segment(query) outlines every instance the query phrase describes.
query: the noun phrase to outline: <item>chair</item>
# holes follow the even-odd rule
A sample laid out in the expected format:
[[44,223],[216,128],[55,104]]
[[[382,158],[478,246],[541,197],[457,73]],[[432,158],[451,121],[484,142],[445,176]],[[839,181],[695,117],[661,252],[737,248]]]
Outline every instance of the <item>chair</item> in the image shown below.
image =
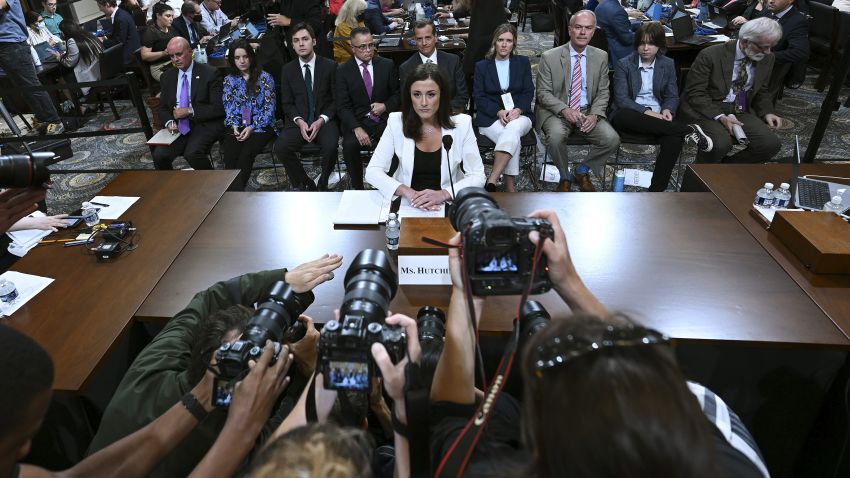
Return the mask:
[[140,76],[142,77],[151,96],[155,96],[158,91],[154,91],[159,89],[158,83],[151,76],[149,68],[141,58],[141,47],[133,53],[135,64],[132,69],[139,71]]
[[809,26],[809,39],[811,52],[810,63],[815,56],[826,59],[815,84],[815,88],[820,92],[824,91],[837,46],[838,36],[839,11],[834,7],[818,2],[811,2],[809,8],[811,19]]
[[[98,58],[100,70],[100,80],[106,80],[113,79],[123,75],[123,44],[119,43],[110,47],[99,54]],[[113,92],[116,87],[106,86],[104,87],[94,87],[90,93],[95,93],[98,99],[98,104],[102,103],[101,99],[105,97],[105,99],[109,104],[114,117],[117,121],[120,117],[113,101]]]
[[[533,188],[536,192],[539,188],[535,167],[536,165],[537,149],[537,136],[533,128],[521,138],[520,159],[520,171],[526,171],[531,180]],[[487,137],[479,133],[478,128],[473,128],[476,136],[478,146],[482,159],[492,154],[495,150],[496,144]]]
[[545,0],[521,0],[519,4],[518,13],[518,23],[521,23],[523,33],[525,28],[528,15],[528,13],[535,13],[544,12],[548,13],[549,9],[549,6]]

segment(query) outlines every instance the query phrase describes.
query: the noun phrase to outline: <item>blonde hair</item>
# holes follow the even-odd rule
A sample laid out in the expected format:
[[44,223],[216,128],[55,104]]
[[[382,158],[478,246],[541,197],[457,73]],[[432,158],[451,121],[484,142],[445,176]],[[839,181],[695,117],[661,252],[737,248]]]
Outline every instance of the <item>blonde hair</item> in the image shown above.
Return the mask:
[[496,27],[492,38],[491,45],[484,58],[493,59],[496,57],[496,44],[499,37],[505,33],[511,33],[513,38],[514,44],[510,55],[512,57],[517,46],[517,29],[509,23],[505,23]]
[[372,446],[365,432],[354,428],[341,428],[331,424],[311,424],[291,431],[272,443],[257,457],[248,475],[251,478],[293,477],[306,478],[371,478],[371,458]]
[[337,17],[334,23],[337,26],[344,23],[349,25],[352,29],[360,26],[357,17],[358,15],[366,10],[367,4],[366,0],[346,0],[341,8]]

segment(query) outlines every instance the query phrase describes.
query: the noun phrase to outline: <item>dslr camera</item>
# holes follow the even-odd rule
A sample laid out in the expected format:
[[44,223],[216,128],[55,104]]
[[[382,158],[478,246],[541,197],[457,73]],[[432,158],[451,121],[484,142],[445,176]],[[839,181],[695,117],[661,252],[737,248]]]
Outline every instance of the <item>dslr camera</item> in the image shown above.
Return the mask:
[[36,152],[31,154],[4,155],[0,156],[0,187],[5,188],[26,188],[30,187],[41,188],[50,178],[46,163],[54,157],[54,153],[50,152]]
[[397,277],[386,254],[382,250],[366,249],[357,255],[345,275],[345,293],[338,320],[331,320],[324,325],[319,339],[317,371],[323,373],[323,384],[326,389],[361,391],[368,391],[372,377],[379,373],[371,356],[371,345],[376,342],[383,344],[394,363],[400,361],[406,353],[406,336],[402,327],[385,324],[389,304],[397,290]]
[[282,281],[278,281],[273,285],[265,302],[261,303],[252,317],[240,339],[232,343],[224,342],[215,353],[219,373],[213,385],[213,404],[218,407],[226,407],[230,404],[234,385],[248,370],[248,360],[258,360],[268,339],[275,343],[275,351],[272,363],[277,360],[281,342],[296,342],[306,335],[306,327],[297,319],[314,301],[313,292],[295,293],[291,286]]
[[541,239],[554,237],[553,230],[550,223],[543,219],[527,217],[513,218],[499,208],[495,201],[484,188],[471,187],[459,190],[450,209],[450,220],[456,231],[461,232],[466,270],[471,286],[471,293],[480,296],[522,294],[531,285],[530,294],[546,293],[552,286],[548,276],[546,256],[542,254],[534,272],[533,268],[535,245],[527,238],[530,231],[538,231]]

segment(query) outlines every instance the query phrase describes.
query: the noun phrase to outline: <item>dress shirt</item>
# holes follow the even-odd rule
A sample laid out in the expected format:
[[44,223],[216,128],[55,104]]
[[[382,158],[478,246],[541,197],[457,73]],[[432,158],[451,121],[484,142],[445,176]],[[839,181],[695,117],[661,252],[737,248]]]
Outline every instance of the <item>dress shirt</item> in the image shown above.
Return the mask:
[[39,28],[37,32],[28,27],[28,32],[27,43],[32,46],[47,42],[52,45],[57,43],[61,41],[60,39],[51,33],[45,28]]
[[793,2],[792,4],[782,11],[774,14],[777,20],[781,18],[793,7]]
[[[587,87],[587,50],[585,49],[582,53],[581,61],[580,61],[582,76],[582,84],[580,102],[580,108],[584,108],[588,106]],[[566,79],[567,85],[571,87],[572,79],[572,73],[578,53],[573,49],[572,44],[568,44],[570,56],[570,70],[566,74]],[[571,95],[570,88],[568,86],[567,100],[566,102],[569,106],[569,100]]]
[[230,127],[243,125],[243,109],[247,106],[251,111],[251,123],[254,132],[263,132],[273,130],[275,118],[275,93],[274,80],[268,72],[262,71],[257,81],[256,90],[250,97],[247,91],[247,81],[240,75],[228,75],[223,82],[223,91],[222,98],[225,111],[225,125]]
[[509,87],[510,67],[510,57],[502,60],[498,59],[494,59],[495,63],[500,85],[501,91],[507,91]]
[[[302,78],[305,77],[306,71],[305,65],[309,65],[310,69],[313,89],[314,92],[315,93],[316,71],[315,72],[316,58],[315,52],[309,62],[305,62],[299,56],[299,63],[301,68]],[[325,124],[329,123],[329,119],[325,114],[320,114],[319,117],[323,119]],[[297,124],[297,119],[304,119],[300,116],[297,116],[292,119]],[[315,95],[314,93],[314,100],[315,102]],[[362,77],[362,70],[361,75]]]
[[[177,74],[176,96],[178,108],[179,107],[180,95],[183,84],[183,76],[185,72],[188,81],[188,89],[189,105],[186,106],[191,110],[188,118],[192,119],[193,115],[194,115],[191,104],[191,85],[194,62],[193,61],[185,71],[178,69]],[[165,125],[166,128],[168,128],[168,123],[175,121],[170,119]]]
[[419,53],[420,58],[423,64],[427,63],[429,59],[433,64],[437,65],[437,52],[436,47],[435,49],[431,56],[427,57]]
[[649,66],[643,66],[641,58],[638,58],[638,66],[641,76],[641,88],[635,100],[635,102],[643,106],[648,107],[654,112],[659,113],[661,110],[660,104],[654,94],[653,89],[653,83],[655,58]]
[[850,0],[834,0],[832,4],[832,6],[838,9],[839,11],[850,12]]
[[213,11],[210,11],[202,1],[201,3],[201,25],[212,35],[218,34],[221,28],[231,20],[222,12],[220,8]]

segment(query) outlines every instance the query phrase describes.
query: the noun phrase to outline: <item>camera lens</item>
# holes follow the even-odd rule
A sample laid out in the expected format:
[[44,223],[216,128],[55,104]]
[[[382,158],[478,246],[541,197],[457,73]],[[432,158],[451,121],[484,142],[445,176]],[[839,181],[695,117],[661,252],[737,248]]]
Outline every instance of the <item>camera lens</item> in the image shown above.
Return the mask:
[[418,311],[417,318],[417,324],[419,340],[422,342],[433,340],[443,340],[445,336],[445,314],[441,309],[431,306],[424,306]]
[[[15,188],[38,187],[49,180],[49,172],[45,164],[45,154],[35,153],[35,158],[28,155],[8,155],[0,156],[0,187],[9,188]],[[49,156],[53,156],[51,152]]]
[[389,308],[389,304],[397,290],[397,277],[385,252],[380,250],[366,249],[357,255],[346,273],[345,280],[345,294],[340,311],[341,318],[355,312],[365,317],[367,322],[383,322]]
[[520,314],[520,337],[525,338],[531,337],[548,326],[551,318],[547,310],[538,302],[533,300],[529,300],[522,306]]
[[483,212],[493,210],[500,211],[497,204],[485,189],[476,187],[468,187],[458,191],[450,209],[450,220],[452,225],[456,231],[461,231],[463,227],[471,222],[476,218],[480,216]]
[[[283,340],[290,328],[297,323],[297,317],[305,311],[314,300],[313,292],[295,293],[291,286],[282,281],[278,281],[272,287],[268,296],[268,300],[259,305],[257,311],[246,327],[245,338],[255,344],[265,344],[266,340],[271,340],[278,343]],[[288,341],[296,341],[301,338],[291,335],[286,337]],[[303,338],[305,330],[299,333]]]

